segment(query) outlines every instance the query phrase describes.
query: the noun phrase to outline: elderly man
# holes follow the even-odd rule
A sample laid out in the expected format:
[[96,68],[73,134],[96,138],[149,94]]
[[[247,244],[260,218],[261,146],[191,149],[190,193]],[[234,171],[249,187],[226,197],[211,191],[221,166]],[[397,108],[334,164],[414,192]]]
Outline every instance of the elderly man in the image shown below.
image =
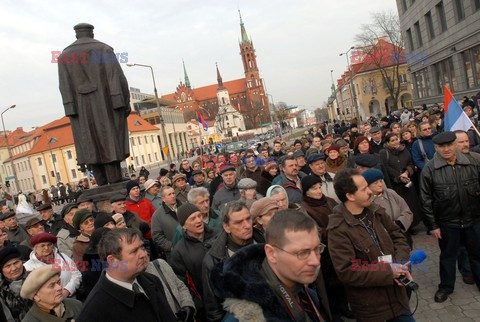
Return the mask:
[[260,243],[264,242],[263,236],[253,234],[252,216],[244,203],[239,201],[232,201],[227,204],[222,211],[223,230],[216,239],[209,243],[209,250],[205,256],[202,266],[202,278],[203,296],[207,319],[209,321],[220,321],[224,314],[220,301],[214,294],[211,283],[210,274],[214,266],[230,257],[241,248],[254,243]]
[[73,218],[75,213],[78,209],[76,203],[69,203],[64,206],[62,210],[61,214],[63,218],[64,222],[63,226],[57,234],[57,246],[60,252],[65,254],[70,257],[72,257],[72,252],[73,244],[75,240],[81,233],[73,226]]
[[52,206],[52,204],[46,203],[48,204],[43,204],[38,207],[37,210],[40,214],[44,223],[45,227],[45,231],[46,231],[55,235],[56,235],[63,225],[63,220],[61,216],[54,213]]
[[478,233],[480,229],[480,217],[478,216],[480,188],[479,182],[480,178],[480,162],[471,156],[457,151],[456,146],[456,135],[452,132],[443,132],[433,138],[436,152],[432,160],[426,164],[421,174],[420,185],[420,196],[423,201],[424,221],[431,234],[438,239],[440,250],[440,283],[434,298],[436,302],[444,302],[453,291],[455,286],[457,257],[460,245],[464,242],[470,261],[471,270],[476,284],[480,290],[480,238]]
[[43,221],[39,218],[34,217],[28,220],[25,226],[25,228],[29,236],[29,238],[28,238],[21,243],[21,245],[28,247],[30,246],[30,239],[34,236],[39,234],[45,232],[45,228],[43,224]]
[[291,155],[286,156],[282,157],[279,166],[281,171],[280,175],[275,178],[273,184],[277,184],[282,186],[286,190],[288,197],[289,203],[300,203],[302,199],[302,195],[300,181],[302,177],[306,175],[305,173],[299,172],[299,168],[295,157]]
[[76,320],[77,322],[104,321],[179,321],[169,306],[161,281],[157,277],[145,272],[148,265],[149,259],[142,238],[137,230],[130,228],[122,228],[107,232],[100,241],[98,249],[101,260],[107,262],[108,266],[89,295],[79,316]]
[[331,320],[326,294],[319,303],[315,291],[307,287],[316,281],[320,267],[320,257],[325,247],[320,241],[316,225],[313,219],[298,211],[293,210],[281,211],[271,219],[266,234],[266,244],[248,246],[241,249],[233,256],[215,267],[211,275],[211,281],[216,294],[225,299],[224,306],[227,313],[223,320],[230,321],[246,321],[249,314],[265,321],[275,320],[282,321],[320,321]]
[[190,191],[190,187],[187,183],[187,177],[184,173],[179,173],[174,176],[172,180],[172,183],[175,189],[175,193],[176,197],[180,202],[185,203],[187,202],[187,197],[189,189]]
[[194,170],[192,174],[193,181],[193,185],[192,188],[194,188],[203,187],[208,189],[209,188],[209,184],[205,182],[205,173],[201,170]]
[[22,255],[16,247],[12,246],[5,246],[0,252],[0,273],[1,277],[0,282],[0,302],[6,321],[20,321],[27,313],[31,306],[31,302],[20,297],[20,290],[27,276],[27,273],[23,265],[22,259]]
[[126,196],[121,194],[114,194],[110,199],[113,211],[112,214],[117,213],[123,215],[125,224],[130,228],[134,228],[139,229],[141,224],[144,222],[136,213],[131,212],[127,210],[126,201]]
[[378,154],[383,148],[384,150],[384,144],[385,142],[382,137],[382,130],[378,127],[372,127],[370,131],[371,136],[370,145],[370,149],[374,154]]
[[177,212],[178,208],[181,204],[176,198],[174,190],[172,187],[167,186],[160,189],[160,196],[162,199],[162,206],[157,209],[152,217],[152,239],[159,250],[163,251],[166,257],[168,258],[173,246],[172,242],[175,235],[175,233],[178,223]]
[[155,209],[159,209],[158,208],[161,204],[161,199],[158,195],[159,189],[159,184],[158,182],[151,179],[148,179],[144,184],[145,192],[146,190],[145,197],[146,199],[150,200],[150,201]]
[[228,202],[240,199],[240,193],[237,185],[238,183],[235,167],[230,165],[223,165],[220,171],[221,178],[223,179],[223,184],[220,185],[218,190],[214,193],[212,204],[212,209],[222,211],[223,208]]
[[335,191],[341,203],[333,209],[333,214],[329,216],[329,221],[327,229],[329,253],[337,276],[346,288],[348,301],[356,318],[361,321],[414,321],[411,315],[406,288],[398,280],[402,275],[413,281],[407,267],[397,262],[407,262],[410,252],[410,248],[400,229],[385,212],[385,210],[377,205],[372,205],[371,192],[365,179],[359,172],[353,169],[346,169],[337,173],[334,180]]
[[178,212],[179,223],[183,231],[183,237],[173,249],[170,261],[172,267],[179,278],[188,286],[196,304],[197,311],[202,319],[205,319],[205,315],[202,298],[203,291],[202,280],[202,262],[208,249],[205,245],[216,236],[216,231],[207,226],[203,221],[203,215],[195,205],[188,203],[179,207]]
[[77,300],[62,297],[62,287],[60,281],[60,270],[54,269],[53,265],[46,265],[31,272],[25,280],[22,286],[20,293],[22,298],[34,301],[32,306],[22,321],[72,321],[77,318],[82,306],[81,302]]
[[308,158],[308,162],[310,166],[311,170],[311,175],[318,177],[322,182],[322,190],[325,195],[326,196],[333,199],[337,202],[339,202],[339,200],[335,193],[333,185],[333,179],[335,175],[334,173],[331,173],[326,170],[326,158],[325,154],[321,153],[312,153]]
[[8,239],[12,242],[20,243],[29,238],[29,236],[25,229],[21,226],[18,223],[15,212],[9,211],[10,212],[0,214],[0,221],[2,221],[7,229]]

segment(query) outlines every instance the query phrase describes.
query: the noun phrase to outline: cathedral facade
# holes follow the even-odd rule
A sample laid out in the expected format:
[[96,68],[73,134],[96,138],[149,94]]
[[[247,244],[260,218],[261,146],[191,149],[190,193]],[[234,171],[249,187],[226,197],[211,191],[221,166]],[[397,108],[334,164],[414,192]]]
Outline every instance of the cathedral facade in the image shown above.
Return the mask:
[[[163,95],[162,98],[176,103],[166,107],[179,109],[183,111],[185,120],[197,119],[198,112],[202,114],[205,120],[216,122],[218,129],[228,136],[232,136],[236,132],[262,127],[262,124],[270,123],[270,116],[269,105],[263,82],[259,74],[253,42],[248,36],[241,15],[240,18],[241,39],[239,43],[241,59],[243,63],[245,78],[233,80],[223,82],[218,66],[216,67],[217,83],[197,88],[192,88],[184,64],[184,82],[180,82],[174,93]],[[232,115],[236,115],[234,120]],[[232,116],[231,121],[228,116]]]

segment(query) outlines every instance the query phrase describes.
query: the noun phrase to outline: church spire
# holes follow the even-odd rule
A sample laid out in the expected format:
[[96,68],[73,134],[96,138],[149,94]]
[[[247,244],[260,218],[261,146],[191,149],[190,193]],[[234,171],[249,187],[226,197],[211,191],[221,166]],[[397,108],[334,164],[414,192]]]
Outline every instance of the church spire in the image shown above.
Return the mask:
[[214,64],[216,64],[217,80],[219,86],[218,89],[222,89],[224,88],[223,81],[218,68],[218,64],[216,63]]
[[240,10],[238,10],[240,18],[241,35],[242,41],[243,44],[247,43],[251,42],[250,41],[246,32],[246,31],[241,15]]
[[183,59],[182,60],[183,67],[184,73],[185,85],[189,88],[191,89],[191,85],[189,79],[186,69]]

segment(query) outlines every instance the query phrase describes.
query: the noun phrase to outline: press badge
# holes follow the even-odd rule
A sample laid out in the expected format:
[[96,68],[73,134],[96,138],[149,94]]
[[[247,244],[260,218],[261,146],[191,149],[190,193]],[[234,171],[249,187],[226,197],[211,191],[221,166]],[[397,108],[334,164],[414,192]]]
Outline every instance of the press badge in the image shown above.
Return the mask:
[[387,262],[391,264],[393,260],[392,259],[392,255],[385,255],[383,256],[379,256],[378,258],[378,262]]

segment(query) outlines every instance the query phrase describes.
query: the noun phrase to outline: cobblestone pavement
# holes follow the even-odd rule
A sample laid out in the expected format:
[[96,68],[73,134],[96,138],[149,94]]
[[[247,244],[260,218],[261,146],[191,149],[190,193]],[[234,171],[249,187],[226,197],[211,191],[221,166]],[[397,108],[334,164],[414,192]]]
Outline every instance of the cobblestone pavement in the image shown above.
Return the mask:
[[[414,315],[416,321],[454,321],[458,322],[475,321],[480,321],[480,292],[475,285],[468,285],[463,282],[461,274],[457,271],[455,290],[445,302],[437,304],[434,300],[434,295],[440,282],[439,275],[439,258],[440,252],[437,241],[434,237],[428,235],[424,232],[422,232],[413,237],[415,250],[422,249],[426,252],[428,256],[424,265],[419,265],[418,269],[413,269],[413,276],[415,280],[419,285],[418,296],[418,308]],[[416,304],[416,296],[413,294],[411,299],[410,306],[413,312]]]

